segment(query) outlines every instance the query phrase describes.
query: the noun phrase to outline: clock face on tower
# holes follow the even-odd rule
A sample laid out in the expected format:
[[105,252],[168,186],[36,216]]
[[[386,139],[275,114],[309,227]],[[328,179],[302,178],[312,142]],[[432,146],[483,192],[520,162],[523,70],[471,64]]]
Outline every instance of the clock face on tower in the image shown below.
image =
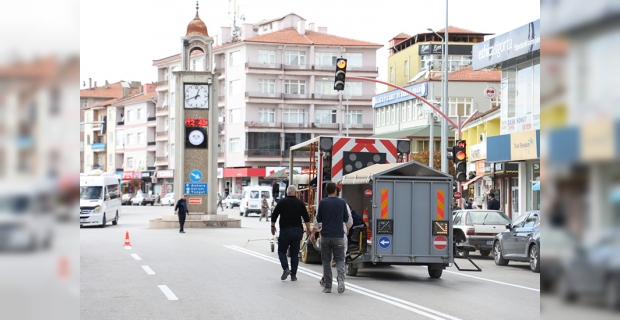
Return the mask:
[[209,89],[208,85],[204,84],[185,84],[184,89],[184,108],[194,109],[198,108],[203,109],[208,109],[208,95]]
[[207,140],[208,135],[204,128],[196,127],[186,127],[186,139],[185,148],[197,148],[204,149],[208,147]]
[[189,133],[188,138],[189,142],[193,145],[198,146],[204,141],[205,137],[201,130],[194,130]]

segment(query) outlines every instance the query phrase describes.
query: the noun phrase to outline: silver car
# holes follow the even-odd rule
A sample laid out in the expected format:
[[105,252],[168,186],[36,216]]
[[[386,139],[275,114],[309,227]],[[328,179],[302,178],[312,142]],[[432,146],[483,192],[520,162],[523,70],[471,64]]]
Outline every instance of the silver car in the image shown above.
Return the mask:
[[493,210],[457,210],[453,212],[453,230],[455,249],[455,256],[463,258],[467,258],[470,252],[478,250],[482,256],[489,256],[492,251],[495,235],[505,230],[507,224],[511,224],[511,220],[504,212]]

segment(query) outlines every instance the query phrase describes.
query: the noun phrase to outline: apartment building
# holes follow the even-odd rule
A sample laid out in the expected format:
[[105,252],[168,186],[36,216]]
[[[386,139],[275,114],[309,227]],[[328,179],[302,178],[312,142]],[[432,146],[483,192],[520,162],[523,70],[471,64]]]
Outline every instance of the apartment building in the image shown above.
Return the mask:
[[[242,186],[265,183],[266,167],[282,167],[288,164],[288,147],[320,135],[345,135],[365,137],[372,134],[373,113],[371,101],[375,93],[375,83],[348,80],[343,96],[342,108],[339,107],[339,95],[333,88],[336,58],[343,56],[348,59],[347,74],[372,78],[379,77],[376,65],[376,52],[382,45],[328,34],[325,27],[317,28],[298,15],[291,13],[281,17],[249,24],[243,24],[233,37],[230,28],[224,26],[219,37],[215,36],[214,58],[215,72],[220,73],[218,93],[219,125],[219,191],[224,192],[227,188],[232,193],[240,192]],[[173,86],[172,72],[180,66],[180,55],[153,61],[158,70],[158,94],[162,100],[161,108],[174,108],[174,95],[178,94]],[[191,64],[193,70],[200,71],[201,62],[197,55]],[[299,157],[296,166],[308,167],[308,162]]]
[[[140,90],[140,82],[130,82],[122,81],[110,84],[106,81],[103,86],[98,87],[95,80],[94,85],[90,79],[87,87],[85,80],[82,85],[83,87],[80,91],[80,121],[87,123],[80,126],[80,172],[87,172],[93,169],[93,167],[100,168],[107,172],[115,172],[116,167],[115,165],[114,158],[107,155],[114,153],[114,149],[108,149],[107,141],[114,135],[114,124],[109,120],[108,111],[112,104],[126,97],[137,94]],[[107,122],[105,129],[102,130],[102,124],[91,124],[87,122],[104,121],[104,116]]]
[[[419,79],[429,70],[436,72],[443,72],[443,39],[446,29],[442,29],[435,32],[430,30],[410,36],[404,32],[389,40],[388,74],[388,82],[401,86]],[[453,26],[448,26],[449,35],[448,44],[448,64],[451,72],[472,64],[472,46],[477,43],[483,42],[485,36],[492,34],[476,32]],[[388,90],[394,89],[388,86]]]

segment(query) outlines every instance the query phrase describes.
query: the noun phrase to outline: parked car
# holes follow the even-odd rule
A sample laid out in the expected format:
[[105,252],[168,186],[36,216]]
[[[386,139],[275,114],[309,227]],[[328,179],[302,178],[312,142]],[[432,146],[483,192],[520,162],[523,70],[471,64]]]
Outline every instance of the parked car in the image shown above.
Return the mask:
[[131,204],[134,205],[145,205],[150,204],[151,206],[154,205],[155,200],[153,196],[148,194],[142,193],[140,193],[131,199]]
[[578,246],[573,256],[563,261],[558,282],[558,293],[563,300],[568,301],[574,301],[580,296],[600,296],[608,308],[615,310],[620,310],[620,231],[617,227],[612,229],[597,231],[594,241],[588,241],[583,245]]
[[122,205],[127,205],[131,204],[132,195],[128,193],[127,194],[123,194],[121,198]]
[[163,197],[161,199],[161,203],[162,207],[164,205],[174,206],[175,204],[174,193],[168,193]]
[[496,234],[504,230],[511,221],[506,214],[500,211],[490,210],[456,210],[453,214],[453,229],[455,252],[456,257],[468,258],[470,252],[478,250],[482,256],[488,256],[493,248],[494,239]]
[[230,208],[239,207],[240,205],[241,199],[241,195],[239,194],[231,194],[224,200],[223,201],[224,205],[227,209]]
[[510,260],[514,261],[529,262],[531,270],[536,273],[540,273],[540,211],[530,211],[524,213],[513,222],[506,225],[506,230],[496,235],[493,246],[495,265],[507,266]]
[[540,274],[541,288],[550,289],[554,288],[561,272],[561,265],[563,261],[571,258],[577,250],[579,243],[577,237],[563,228],[552,227],[544,229],[544,251],[539,254],[541,265]]

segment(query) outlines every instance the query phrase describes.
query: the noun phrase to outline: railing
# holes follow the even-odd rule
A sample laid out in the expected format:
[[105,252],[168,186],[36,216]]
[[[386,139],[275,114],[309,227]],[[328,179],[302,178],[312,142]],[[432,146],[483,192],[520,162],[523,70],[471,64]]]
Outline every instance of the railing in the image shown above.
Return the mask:
[[328,71],[335,72],[336,68],[336,66],[328,65],[314,65],[313,68],[314,70],[321,71]]
[[313,97],[313,95],[309,93],[301,94],[286,94],[287,93],[283,94],[283,96],[284,99],[312,99]]
[[222,75],[225,74],[226,69],[225,66],[218,66],[220,67],[216,67],[214,70],[215,73],[221,73]]
[[165,157],[156,157],[156,162],[163,162],[167,163],[168,162],[168,158],[167,156]]
[[115,172],[121,172],[125,170],[122,168],[117,168],[116,167]]
[[225,95],[219,95],[218,98],[218,102],[225,101]]
[[282,93],[273,93],[253,92],[245,92],[245,97],[263,98],[272,99],[282,99]]
[[255,156],[274,157],[280,157],[281,155],[281,150],[257,149],[251,149],[249,150],[245,150],[245,156]]
[[[356,96],[349,96],[348,99],[350,101],[371,101],[374,95],[364,94],[366,95]],[[343,95],[343,102],[347,100],[347,96],[345,95]]]
[[250,121],[246,121],[245,123],[245,127],[250,128],[281,128],[281,122],[262,122]]
[[156,114],[162,112],[168,112],[169,108],[168,105],[164,105],[166,106],[161,106],[156,108]]
[[260,69],[277,70],[281,70],[282,68],[282,64],[278,63],[266,63],[254,62],[250,61],[245,63],[245,67],[251,69]]
[[118,121],[117,124],[119,126],[124,125],[124,120],[122,121]]
[[378,68],[377,67],[365,66],[359,67],[355,67],[347,66],[347,71],[358,72],[378,72]]
[[300,65],[292,65],[284,64],[283,67],[284,70],[311,70],[311,65],[306,64]]
[[102,129],[101,128],[101,124],[93,124],[92,126],[92,130],[94,131]]
[[150,171],[155,171],[156,169],[156,167],[154,166],[147,166],[147,170]]
[[147,120],[147,121],[151,122],[149,121],[155,121],[156,119],[156,117],[148,117]]
[[156,144],[156,142],[154,141],[150,142],[147,142],[147,146],[155,146]]
[[339,96],[337,95],[319,94],[314,93],[314,99],[323,100],[339,100]]
[[285,128],[311,128],[311,127],[310,123],[289,123],[285,122],[283,124]]
[[337,130],[339,128],[340,124],[336,123],[312,123],[313,128],[330,129],[335,129]]
[[160,131],[156,132],[156,137],[159,138],[168,137],[168,131]]
[[106,143],[100,142],[96,143],[94,143],[91,145],[91,149],[94,150],[104,150],[106,147]]
[[[310,156],[310,152],[308,151],[294,151],[294,156],[295,158],[302,157],[308,157]],[[283,150],[282,153],[282,157],[285,158],[289,158],[289,155],[290,151],[288,150]]]
[[[368,124],[368,123],[366,124],[349,124],[349,129],[352,130],[371,130],[373,129],[373,125],[372,123]],[[346,129],[347,124],[343,124],[343,129]]]
[[224,154],[226,153],[222,152],[218,152],[218,158],[224,157]]
[[159,87],[160,86],[164,86],[168,85],[168,80],[163,80],[165,81],[161,81],[157,82],[157,86]]

